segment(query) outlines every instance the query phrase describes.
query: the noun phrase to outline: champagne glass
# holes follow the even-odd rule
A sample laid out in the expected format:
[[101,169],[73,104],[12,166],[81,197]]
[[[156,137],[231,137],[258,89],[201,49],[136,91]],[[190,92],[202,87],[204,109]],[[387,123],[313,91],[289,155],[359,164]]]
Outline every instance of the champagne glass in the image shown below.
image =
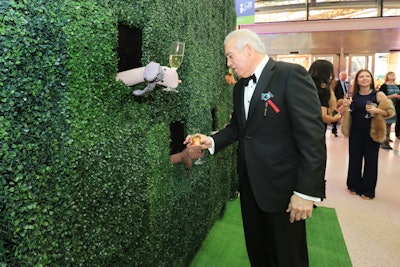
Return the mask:
[[[181,42],[173,42],[170,49],[169,58],[169,62],[170,66],[172,69],[177,70],[180,66],[182,64],[184,53],[185,47],[185,43]],[[179,92],[174,88],[166,87],[168,88],[164,88],[165,91],[175,92]]]
[[[378,106],[376,105],[377,104],[373,102],[369,100],[367,101],[366,102],[365,108],[367,109],[371,109],[370,108]],[[374,117],[374,115],[369,113],[368,110],[365,116],[366,120],[367,119]]]
[[[192,144],[198,146],[202,145],[201,144],[200,142],[201,138],[199,134],[200,134],[200,130],[197,128],[193,128],[192,131],[194,134],[191,135],[192,139]],[[202,165],[204,163],[202,159],[203,158],[199,158],[195,160],[194,164],[197,165]]]
[[[345,95],[344,95],[347,100],[351,101],[352,99],[352,94],[348,92],[349,93],[345,93]],[[350,107],[350,104],[349,107],[349,111],[352,111]]]

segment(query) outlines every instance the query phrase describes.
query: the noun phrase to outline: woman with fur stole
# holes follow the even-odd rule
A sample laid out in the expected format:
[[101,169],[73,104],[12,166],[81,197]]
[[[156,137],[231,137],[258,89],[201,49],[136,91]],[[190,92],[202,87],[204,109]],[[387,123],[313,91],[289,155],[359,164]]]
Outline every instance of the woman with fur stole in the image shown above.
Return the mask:
[[[345,99],[338,101],[338,111],[342,113],[343,117],[341,127],[342,134],[349,137],[349,158],[347,184],[348,192],[353,195],[360,195],[362,199],[369,200],[374,198],[378,172],[378,159],[380,143],[384,142],[386,138],[386,124],[385,119],[394,116],[395,110],[392,101],[389,100],[383,92],[377,92],[375,89],[373,75],[369,70],[363,69],[357,72],[354,81],[353,97],[351,100]],[[367,101],[371,101],[377,105],[371,105],[366,106]]]

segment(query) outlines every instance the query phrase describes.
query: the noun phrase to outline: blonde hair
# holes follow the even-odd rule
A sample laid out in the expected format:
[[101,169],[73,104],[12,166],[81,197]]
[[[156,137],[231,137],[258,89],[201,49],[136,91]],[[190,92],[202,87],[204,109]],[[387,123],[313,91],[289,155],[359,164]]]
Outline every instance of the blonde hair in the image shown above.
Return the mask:
[[387,73],[384,78],[384,83],[386,83],[388,79],[388,76],[391,74],[395,75],[396,74],[392,71],[391,71],[387,72]]

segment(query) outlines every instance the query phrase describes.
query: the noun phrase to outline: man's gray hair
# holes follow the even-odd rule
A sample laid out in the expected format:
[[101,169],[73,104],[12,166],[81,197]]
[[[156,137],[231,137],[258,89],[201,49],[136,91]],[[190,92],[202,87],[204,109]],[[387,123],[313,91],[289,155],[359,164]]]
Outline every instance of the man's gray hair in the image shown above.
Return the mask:
[[242,50],[247,44],[250,44],[257,52],[262,54],[266,54],[266,49],[264,44],[258,35],[254,32],[250,30],[246,29],[241,29],[233,31],[226,36],[224,42],[224,46],[229,40],[233,40],[234,44],[234,47],[238,49],[238,50]]

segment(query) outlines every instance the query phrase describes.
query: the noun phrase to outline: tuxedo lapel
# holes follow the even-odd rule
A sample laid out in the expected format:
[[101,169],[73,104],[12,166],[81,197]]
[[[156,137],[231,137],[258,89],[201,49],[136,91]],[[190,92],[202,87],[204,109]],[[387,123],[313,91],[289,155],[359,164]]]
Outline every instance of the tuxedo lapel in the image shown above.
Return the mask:
[[264,68],[257,83],[255,90],[252,97],[249,109],[248,118],[250,118],[250,117],[254,111],[257,105],[261,99],[261,94],[268,91],[268,85],[273,75],[273,71],[276,63],[271,57],[268,62]]

